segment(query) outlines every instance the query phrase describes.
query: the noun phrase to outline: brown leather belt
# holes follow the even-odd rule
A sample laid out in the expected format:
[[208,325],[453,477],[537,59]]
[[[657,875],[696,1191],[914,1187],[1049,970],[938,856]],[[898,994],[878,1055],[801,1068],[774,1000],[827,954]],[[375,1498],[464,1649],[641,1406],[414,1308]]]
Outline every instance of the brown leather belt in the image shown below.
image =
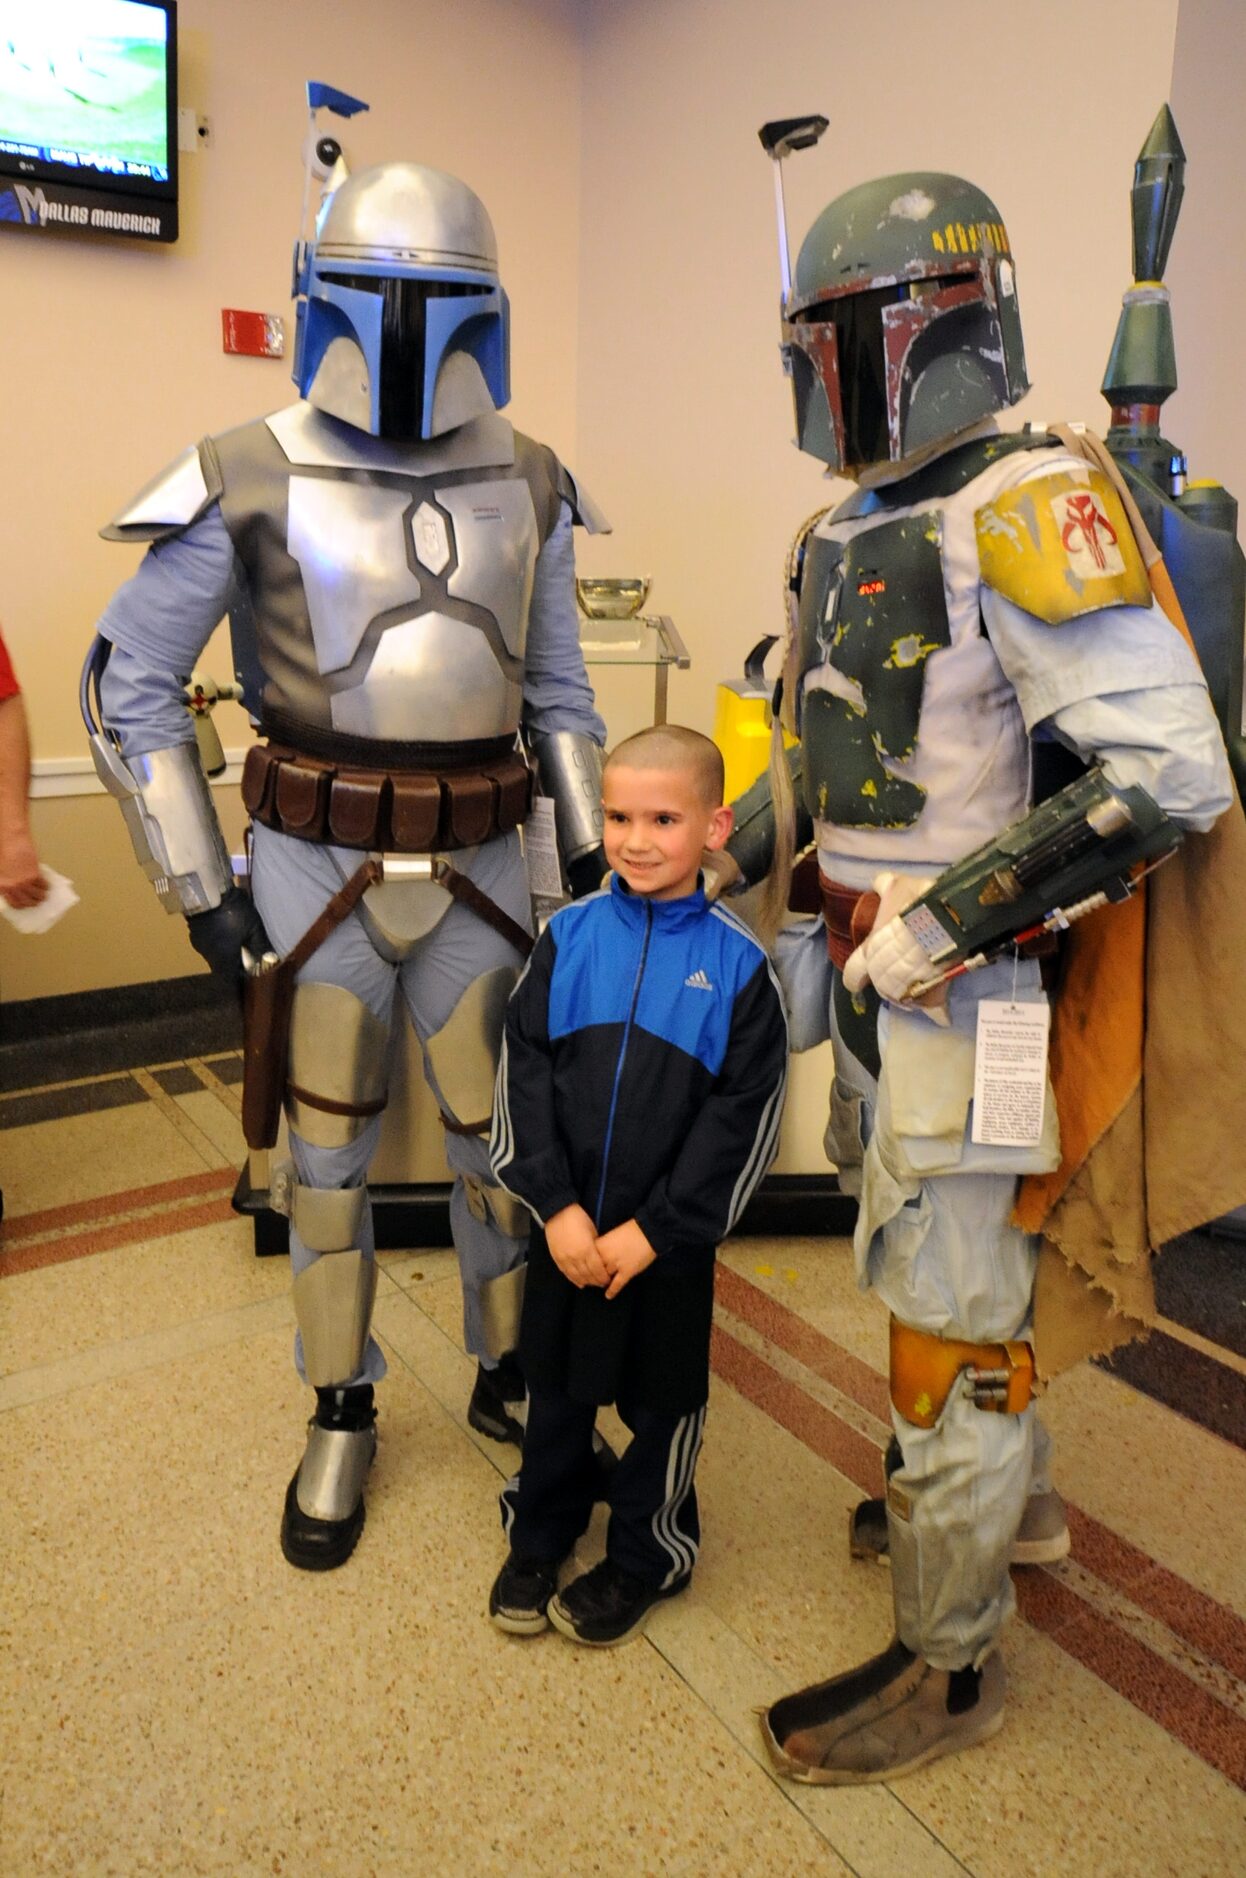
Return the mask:
[[270,742],[253,744],[246,756],[242,781],[243,802],[253,818],[268,827],[301,839],[362,850],[415,853],[445,852],[477,845],[519,827],[529,813],[533,777],[523,757],[512,749],[468,771],[375,769],[341,764]]
[[821,893],[823,918],[826,927],[828,955],[838,971],[842,971],[850,955],[869,934],[878,909],[879,896],[872,892],[846,886],[832,880],[819,872],[818,880]]

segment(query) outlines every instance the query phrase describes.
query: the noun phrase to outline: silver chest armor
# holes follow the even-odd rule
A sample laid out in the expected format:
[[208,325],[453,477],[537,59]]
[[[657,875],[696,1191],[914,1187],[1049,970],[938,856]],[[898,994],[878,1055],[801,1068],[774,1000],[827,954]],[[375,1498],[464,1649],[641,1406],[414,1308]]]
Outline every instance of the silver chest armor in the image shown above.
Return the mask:
[[520,723],[524,653],[536,558],[558,515],[557,463],[494,415],[426,444],[400,445],[373,439],[301,404],[204,445],[219,466],[222,513],[249,577],[265,712],[364,740],[441,745],[513,735]]

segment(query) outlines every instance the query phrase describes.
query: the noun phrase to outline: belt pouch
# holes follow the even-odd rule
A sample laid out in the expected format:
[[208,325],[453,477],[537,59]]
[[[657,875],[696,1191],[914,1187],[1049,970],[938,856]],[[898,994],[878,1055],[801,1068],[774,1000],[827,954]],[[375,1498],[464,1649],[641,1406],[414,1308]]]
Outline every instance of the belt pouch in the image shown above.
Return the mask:
[[389,778],[383,773],[342,771],[334,777],[329,794],[329,831],[333,840],[343,845],[362,849],[383,848],[387,846],[386,816],[385,812]]
[[455,775],[446,778],[450,801],[450,845],[456,847],[474,846],[486,840],[497,831],[495,805],[496,786],[490,777],[481,775]]
[[391,778],[392,790],[392,830],[396,849],[401,852],[431,852],[437,849],[441,816],[441,784],[435,775],[412,773],[394,773]]
[[497,766],[492,776],[498,790],[497,809],[498,828],[500,832],[508,832],[526,820],[530,808],[533,782],[532,773],[522,759],[516,758],[511,762]]
[[323,840],[327,825],[329,790],[332,771],[324,766],[314,766],[301,758],[280,764],[275,793],[275,806],[283,829],[290,834],[309,839]]
[[248,749],[244,762],[241,785],[243,803],[249,814],[263,820],[271,809],[278,764],[273,752],[264,744],[255,743]]
[[244,1137],[250,1149],[272,1148],[276,1142],[288,1071],[289,1037],[296,972],[284,963],[264,972],[245,978],[243,995],[244,1067],[242,1118]]

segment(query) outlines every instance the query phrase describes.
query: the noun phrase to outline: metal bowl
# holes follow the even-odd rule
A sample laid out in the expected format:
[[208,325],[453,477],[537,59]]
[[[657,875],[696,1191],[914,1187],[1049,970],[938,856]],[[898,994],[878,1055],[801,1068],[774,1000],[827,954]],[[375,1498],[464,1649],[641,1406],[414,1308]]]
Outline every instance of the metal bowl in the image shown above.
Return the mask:
[[577,577],[576,586],[579,607],[588,618],[603,620],[631,618],[639,613],[647,597],[651,583],[649,577],[625,578],[607,578]]

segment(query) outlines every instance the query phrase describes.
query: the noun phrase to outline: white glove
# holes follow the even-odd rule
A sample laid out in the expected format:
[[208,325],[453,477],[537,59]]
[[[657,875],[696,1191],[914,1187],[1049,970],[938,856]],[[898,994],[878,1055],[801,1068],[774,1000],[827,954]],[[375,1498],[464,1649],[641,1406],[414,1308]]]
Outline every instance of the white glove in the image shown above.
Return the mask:
[[900,913],[929,889],[937,876],[918,876],[883,873],[876,877],[873,890],[880,895],[880,905],[869,937],[852,952],[843,969],[843,982],[850,993],[856,994],[871,982],[882,997],[892,1002],[902,1002],[911,986],[929,973],[928,955],[901,919]]

